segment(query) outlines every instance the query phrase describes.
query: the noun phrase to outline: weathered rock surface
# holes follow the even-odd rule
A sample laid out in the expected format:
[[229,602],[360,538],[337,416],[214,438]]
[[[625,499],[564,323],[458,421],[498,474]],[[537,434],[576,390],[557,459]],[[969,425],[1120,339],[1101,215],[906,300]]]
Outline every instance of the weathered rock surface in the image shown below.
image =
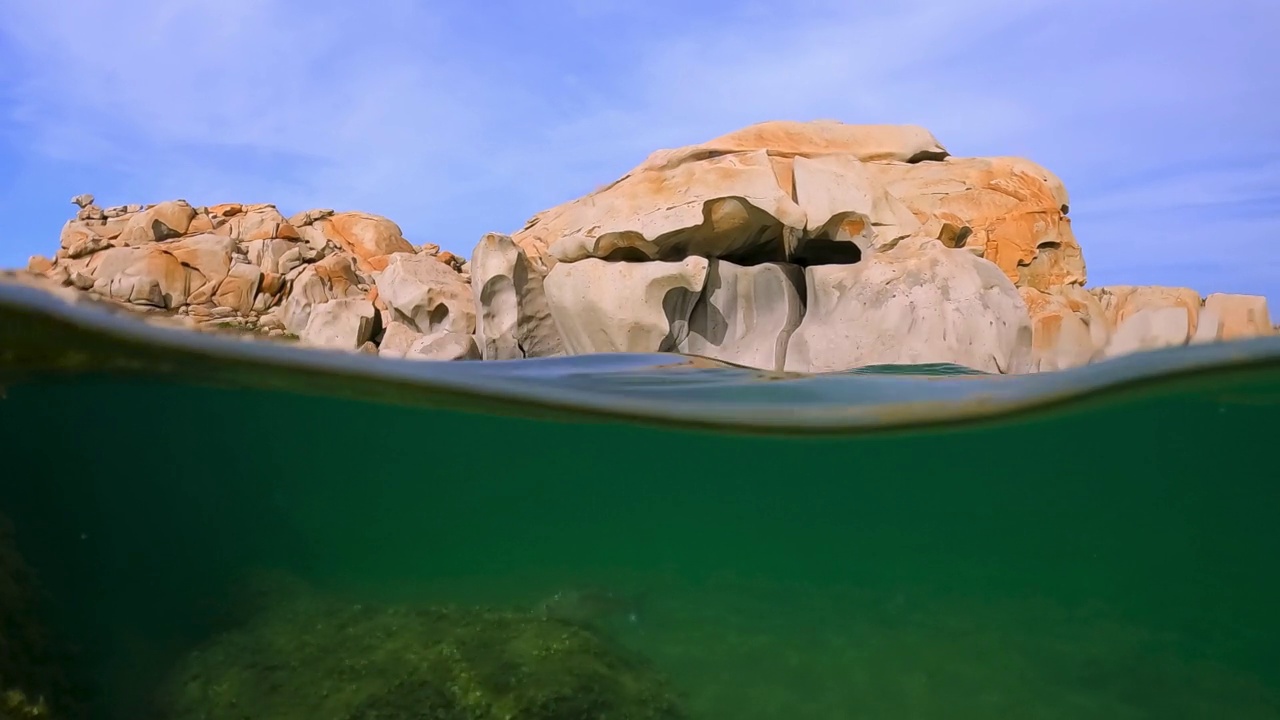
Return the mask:
[[394,253],[386,257],[386,269],[375,274],[375,290],[379,303],[387,309],[387,328],[379,344],[379,353],[384,356],[447,360],[479,358],[473,337],[476,327],[476,311],[471,289],[466,280],[448,265],[430,256],[407,253]]
[[564,355],[564,345],[549,308],[544,290],[542,271],[530,262],[520,247],[508,236],[490,232],[484,236],[473,251],[469,265],[476,312],[476,342],[484,360],[496,360]]
[[597,259],[556,265],[546,277],[545,289],[551,312],[561,332],[567,351],[572,354],[611,352],[648,352],[675,351],[687,341],[690,317],[705,285],[710,261],[700,257],[690,257],[678,262],[613,262]]
[[1108,322],[1117,329],[1132,316],[1149,309],[1180,308],[1185,312],[1190,332],[1195,332],[1202,301],[1195,289],[1154,286],[1104,286],[1089,290],[1100,302]]
[[63,226],[54,258],[31,257],[27,269],[64,288],[205,329],[228,328],[395,358],[504,360],[580,353],[677,351],[768,370],[828,371],[882,363],[949,362],[998,373],[1067,369],[1133,351],[1274,334],[1264,297],[1218,294],[1204,298],[1189,288],[1114,286],[1086,289],[1085,260],[1071,228],[1068,192],[1054,173],[1024,158],[954,158],[926,129],[912,126],[777,121],[753,125],[697,145],[657,151],[614,183],[536,215],[513,235],[486,234],[467,260],[432,243],[411,244],[395,221],[367,213],[316,208],[285,217],[274,205],[229,203],[197,208],[183,200],[100,208],[90,194],[75,197],[76,216]]
[[1120,323],[1110,341],[1102,351],[1102,356],[1109,358],[1140,351],[1184,345],[1191,339],[1192,333],[1190,315],[1184,307],[1145,307],[1137,310]]
[[1216,335],[1218,339],[1229,340],[1266,335],[1272,332],[1271,320],[1265,298],[1258,296],[1214,293],[1205,298],[1203,315],[1210,312],[1215,313],[1221,326]]
[[713,260],[709,262],[703,290],[688,319],[689,333],[678,347],[680,351],[761,369],[783,370],[788,343],[804,313],[804,271],[797,265],[774,263],[743,267],[721,260]]
[[1084,260],[1067,215],[1069,207],[1066,189],[1055,175],[1028,160],[1016,158],[948,158],[942,162],[902,163],[869,163],[865,167],[885,193],[903,202],[923,225],[922,232],[937,238],[945,224],[972,229],[964,246],[995,264],[1018,285],[1044,290],[1056,286],[1084,284],[1086,277]]
[[1085,281],[1083,260],[1067,219],[1068,201],[1064,186],[1053,174],[1029,161],[1014,158],[952,159],[930,134],[912,126],[866,126],[827,122],[806,123],[774,122],[758,124],[698,146],[656,152],[620,180],[591,194],[536,215],[513,238],[538,265],[546,266],[588,258],[677,260],[689,255],[723,258],[742,265],[768,261],[793,261],[803,265],[856,262],[861,253],[846,246],[851,241],[863,252],[918,232],[938,238],[950,224],[952,237],[967,237],[966,247],[998,264],[1016,284],[1044,288],[1057,284],[1080,284]]
[[786,371],[825,372],[883,363],[954,363],[993,373],[1019,373],[1031,371],[1032,331],[1027,309],[1014,284],[993,265],[962,250],[947,248],[937,239],[911,238],[911,242],[853,265],[825,265],[806,268],[807,304],[804,318],[791,338],[786,356]]
[[1090,363],[1099,348],[1105,347],[1110,340],[1111,328],[1100,303],[1095,297],[1077,286],[1065,286],[1046,292],[1028,287],[1019,288],[1020,294],[1027,306],[1032,322],[1032,366],[1037,371],[1061,370]]
[[303,342],[316,347],[344,350],[357,350],[374,335],[378,315],[371,300],[360,298],[340,298],[326,301],[314,306],[309,314],[307,323],[300,333],[300,338]]
[[332,243],[343,251],[353,254],[363,270],[376,270],[374,258],[395,253],[415,254],[416,250],[403,236],[401,228],[394,222],[384,217],[358,212],[343,212],[313,219],[300,231],[313,247],[322,248],[328,243]]
[[[419,358],[472,356],[466,342],[451,338],[421,344],[426,351],[410,354],[410,348],[429,334],[458,333],[469,338],[474,328],[474,309],[467,277],[457,272],[452,256],[442,259],[437,245],[420,252],[404,239],[396,223],[370,214],[311,210],[286,219],[274,205],[229,203],[197,208],[180,199],[153,205],[98,208],[88,195],[75,198],[82,210],[62,230],[60,248],[54,258],[32,257],[28,269],[64,285],[140,310],[167,311],[202,329],[237,329],[270,337],[296,337],[304,344],[333,349],[355,350],[387,334],[393,311],[377,294],[379,270],[393,269],[385,283],[393,301],[400,304],[409,335],[392,354]],[[440,317],[436,297],[448,298]]]
[[435,360],[482,360],[474,335],[457,332],[442,331],[420,337],[412,343],[405,354],[405,358]]

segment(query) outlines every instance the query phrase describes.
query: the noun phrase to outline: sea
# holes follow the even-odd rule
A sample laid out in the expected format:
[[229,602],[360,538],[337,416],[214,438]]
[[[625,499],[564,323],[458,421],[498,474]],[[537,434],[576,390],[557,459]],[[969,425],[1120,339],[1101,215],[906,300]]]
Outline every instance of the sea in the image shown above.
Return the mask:
[[[688,718],[709,720],[1280,719],[1280,337],[1166,349],[1038,376],[991,376],[951,365],[883,366],[814,377],[764,372],[682,355],[605,355],[504,362],[417,363],[161,328],[23,288],[0,286],[0,509],[39,603],[27,615],[45,644],[32,652],[24,698],[50,718],[319,720]],[[0,603],[18,579],[0,576]]]

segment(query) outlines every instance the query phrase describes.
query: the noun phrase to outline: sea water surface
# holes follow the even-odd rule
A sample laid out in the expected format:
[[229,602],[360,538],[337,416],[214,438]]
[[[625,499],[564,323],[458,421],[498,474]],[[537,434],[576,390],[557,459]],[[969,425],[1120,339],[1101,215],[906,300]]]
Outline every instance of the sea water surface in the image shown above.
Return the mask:
[[[360,683],[393,686],[414,659],[380,663],[410,632],[394,622],[361,624],[351,618],[398,608],[483,607],[519,616],[567,602],[606,643],[666,680],[679,707],[650,716],[740,720],[1044,718],[1280,719],[1280,338],[1150,352],[1067,372],[1021,377],[987,376],[953,366],[882,367],[813,378],[765,373],[677,355],[595,356],[503,363],[413,363],[163,330],[20,288],[0,287],[0,433],[4,449],[0,502],[23,556],[46,592],[48,632],[75,646],[65,669],[78,702],[59,706],[91,718],[427,718],[426,700],[356,711],[343,695]],[[618,718],[561,694],[561,706],[521,718]],[[455,718],[504,716],[491,707]]]

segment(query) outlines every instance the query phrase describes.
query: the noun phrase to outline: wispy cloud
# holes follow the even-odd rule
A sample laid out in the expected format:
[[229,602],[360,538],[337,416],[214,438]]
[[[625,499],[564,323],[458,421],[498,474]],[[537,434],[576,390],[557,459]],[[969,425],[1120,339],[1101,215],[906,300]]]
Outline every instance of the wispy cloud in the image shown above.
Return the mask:
[[0,197],[31,202],[36,192],[59,195],[29,217],[23,243],[0,239],[0,265],[49,248],[66,211],[64,191],[92,190],[109,203],[182,196],[201,203],[231,199],[273,201],[290,210],[314,206],[356,207],[393,216],[415,241],[434,241],[465,253],[485,230],[514,230],[529,214],[609,182],[655,149],[696,142],[758,120],[835,118],[851,122],[911,122],[928,126],[954,154],[1028,156],[1062,176],[1072,194],[1072,212],[1094,281],[1161,283],[1265,292],[1280,303],[1279,245],[1273,241],[1280,212],[1280,141],[1271,106],[1280,93],[1280,65],[1271,49],[1270,29],[1280,25],[1280,4],[1267,0],[1105,3],[1100,0],[911,0],[891,4],[823,1],[717,3],[494,0],[483,5],[458,2],[250,0],[87,0],[76,4],[13,0],[0,13],[1,99],[0,160],[17,168]]

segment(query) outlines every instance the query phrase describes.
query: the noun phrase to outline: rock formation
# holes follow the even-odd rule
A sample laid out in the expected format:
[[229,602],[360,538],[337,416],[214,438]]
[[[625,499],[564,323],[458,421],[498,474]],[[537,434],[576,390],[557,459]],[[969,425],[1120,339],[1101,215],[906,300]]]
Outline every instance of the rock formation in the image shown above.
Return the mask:
[[65,284],[140,311],[181,315],[195,328],[241,329],[300,341],[311,346],[341,350],[374,349],[391,356],[452,359],[474,357],[475,308],[464,263],[433,245],[415,249],[392,220],[364,213],[312,210],[284,218],[274,205],[226,204],[197,208],[180,199],[154,205],[99,208],[90,194],[72,199],[81,209],[63,228],[60,247],[52,259],[33,257],[28,269]]
[[30,271],[131,307],[182,314],[196,324],[250,328],[325,348],[374,351],[384,356],[419,359],[507,359],[601,352],[684,352],[763,369],[805,372],[835,371],[869,364],[950,362],[1000,374],[1062,369],[1145,349],[1273,334],[1266,303],[1260,296],[1200,295],[1190,289],[1122,286],[1086,289],[1085,261],[1071,228],[1067,190],[1051,172],[1023,158],[955,158],[926,130],[920,127],[781,121],[757,124],[698,145],[655,152],[625,176],[593,193],[540,213],[511,236],[490,233],[479,241],[468,264],[435,245],[412,246],[392,220],[364,213],[311,210],[286,219],[271,205],[223,205],[195,208],[183,201],[100,209],[87,194],[73,199],[81,210],[64,228],[55,258],[32,258]]

